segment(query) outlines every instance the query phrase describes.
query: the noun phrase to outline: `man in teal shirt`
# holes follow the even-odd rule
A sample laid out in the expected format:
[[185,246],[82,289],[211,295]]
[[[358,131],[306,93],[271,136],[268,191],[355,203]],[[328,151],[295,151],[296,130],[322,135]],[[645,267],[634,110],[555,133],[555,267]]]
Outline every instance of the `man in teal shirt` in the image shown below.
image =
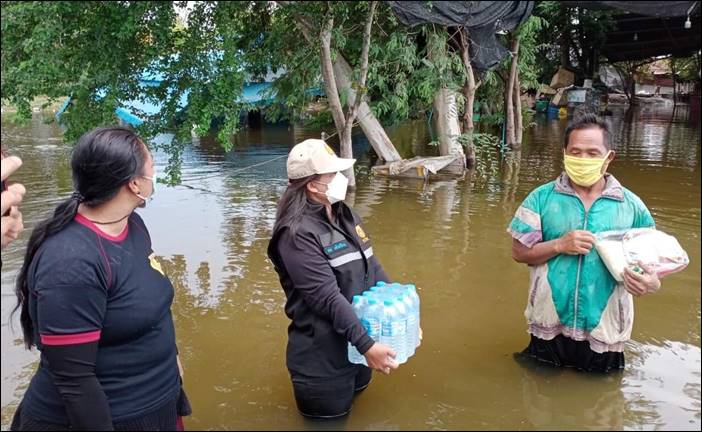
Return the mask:
[[555,180],[533,190],[519,207],[508,229],[513,238],[512,254],[515,261],[530,265],[531,281],[525,314],[532,340],[522,354],[559,366],[569,366],[588,371],[607,371],[624,368],[624,344],[630,337],[633,324],[633,296],[641,296],[659,290],[660,282],[656,275],[625,270],[623,283],[618,283],[610,274],[594,248],[595,234],[605,231],[656,226],[652,216],[642,201],[606,171],[614,156],[607,124],[592,114],[584,114],[566,129],[564,144],[564,172]]

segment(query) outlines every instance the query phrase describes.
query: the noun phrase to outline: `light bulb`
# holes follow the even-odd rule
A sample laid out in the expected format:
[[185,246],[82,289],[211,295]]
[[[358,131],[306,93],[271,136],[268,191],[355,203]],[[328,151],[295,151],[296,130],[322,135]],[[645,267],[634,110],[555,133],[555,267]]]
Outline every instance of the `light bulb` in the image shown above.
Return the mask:
[[684,28],[686,29],[690,29],[691,27],[691,22],[689,16],[688,16],[684,24]]

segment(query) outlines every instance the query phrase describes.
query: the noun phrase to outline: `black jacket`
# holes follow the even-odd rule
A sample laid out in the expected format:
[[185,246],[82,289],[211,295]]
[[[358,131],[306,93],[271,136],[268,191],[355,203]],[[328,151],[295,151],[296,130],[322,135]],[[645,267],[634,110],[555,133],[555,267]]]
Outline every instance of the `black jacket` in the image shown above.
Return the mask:
[[347,359],[347,342],[351,342],[363,354],[373,345],[373,341],[355,315],[350,303],[354,295],[359,295],[378,281],[389,281],[377,258],[373,254],[372,245],[359,216],[343,202],[333,204],[332,209],[336,216],[336,223],[332,224],[327,216],[323,205],[308,201],[304,215],[294,236],[288,226],[276,226],[268,248],[268,255],[275,267],[287,298],[285,312],[292,321],[288,329],[287,366],[290,371],[313,377],[336,376],[353,366]]

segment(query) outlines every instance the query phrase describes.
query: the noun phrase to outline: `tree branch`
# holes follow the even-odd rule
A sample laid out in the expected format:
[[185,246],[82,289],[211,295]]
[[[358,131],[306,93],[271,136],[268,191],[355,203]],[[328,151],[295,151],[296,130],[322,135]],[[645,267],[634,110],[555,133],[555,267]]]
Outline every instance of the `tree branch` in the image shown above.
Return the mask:
[[375,12],[378,2],[376,1],[371,1],[370,7],[367,20],[365,26],[363,38],[363,44],[361,56],[361,64],[360,77],[354,103],[350,109],[346,121],[349,123],[353,124],[366,91],[366,81],[368,69],[369,53],[369,49],[371,37],[371,31]]
[[331,51],[331,33],[334,23],[333,15],[328,12],[326,19],[321,29],[319,37],[321,44],[320,48],[321,66],[325,90],[330,109],[335,125],[339,131],[343,130],[345,123],[345,118],[336,83],[332,64]]

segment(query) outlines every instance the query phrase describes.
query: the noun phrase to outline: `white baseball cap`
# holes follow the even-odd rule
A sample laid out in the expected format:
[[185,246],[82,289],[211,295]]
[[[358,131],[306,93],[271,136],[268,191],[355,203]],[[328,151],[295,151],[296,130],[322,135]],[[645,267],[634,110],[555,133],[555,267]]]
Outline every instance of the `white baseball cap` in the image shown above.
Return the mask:
[[337,157],[333,149],[326,144],[325,141],[318,139],[308,139],[292,147],[287,160],[287,174],[289,179],[297,179],[307,177],[316,174],[322,174],[333,173],[346,170],[352,167],[356,160],[354,159],[346,159]]

